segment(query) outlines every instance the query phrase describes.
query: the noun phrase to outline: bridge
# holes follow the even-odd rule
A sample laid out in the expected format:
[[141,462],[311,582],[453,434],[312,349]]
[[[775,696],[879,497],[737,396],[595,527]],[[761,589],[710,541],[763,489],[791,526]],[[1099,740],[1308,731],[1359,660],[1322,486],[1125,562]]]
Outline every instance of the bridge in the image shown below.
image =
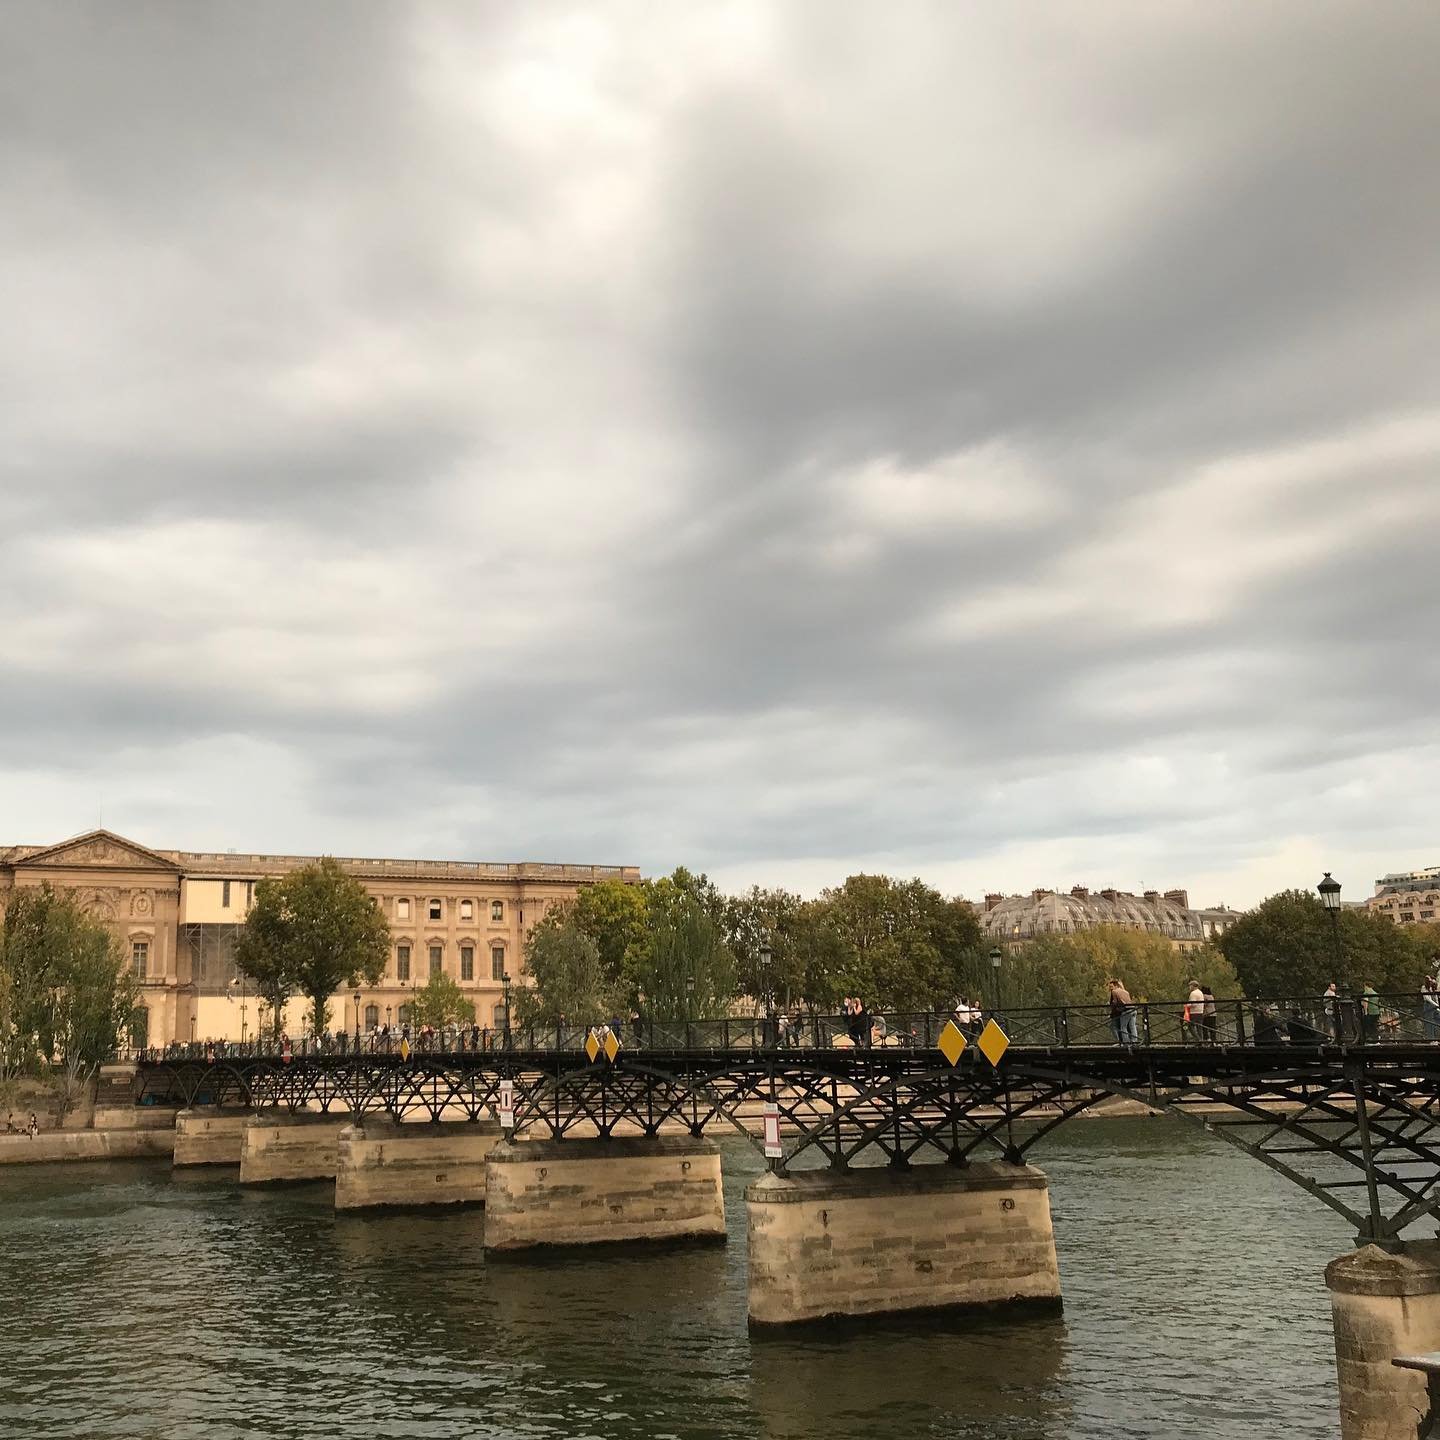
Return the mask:
[[240,1161],[242,1183],[333,1175],[339,1209],[485,1199],[487,1251],[501,1255],[541,1245],[724,1237],[719,1151],[708,1136],[734,1132],[764,1156],[768,1174],[748,1188],[751,1323],[758,1328],[840,1315],[998,1304],[1059,1305],[1060,1291],[1046,1180],[1029,1160],[1059,1126],[1095,1107],[1128,1100],[1206,1128],[1348,1220],[1360,1247],[1326,1269],[1335,1315],[1344,1437],[1390,1434],[1398,1406],[1423,1408],[1424,1380],[1389,1364],[1395,1355],[1440,1349],[1440,1244],[1404,1236],[1440,1210],[1440,1050],[1430,1040],[1432,1018],[1414,996],[1328,1009],[1316,1000],[1232,1001],[1190,1021],[1183,1002],[1135,1007],[1132,1044],[1117,1044],[1107,1006],[1010,1010],[961,1029],[941,1015],[886,1015],[882,1035],[851,1037],[845,1017],[810,1016],[794,1027],[732,1018],[608,1030],[464,1031],[411,1050],[408,1042],[340,1039],[289,1046],[187,1046],[137,1059],[136,1100],[179,1107],[175,1162]]

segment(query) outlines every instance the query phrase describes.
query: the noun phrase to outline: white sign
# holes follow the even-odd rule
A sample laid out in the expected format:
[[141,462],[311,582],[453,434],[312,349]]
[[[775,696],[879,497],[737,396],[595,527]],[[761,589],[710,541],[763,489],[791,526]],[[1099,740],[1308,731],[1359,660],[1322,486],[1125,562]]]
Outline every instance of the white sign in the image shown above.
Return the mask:
[[499,1122],[502,1129],[507,1130],[513,1130],[515,1123],[514,1108],[514,1091],[513,1080],[508,1079],[501,1079],[499,1093]]
[[783,1150],[780,1135],[780,1119],[778,1105],[774,1102],[767,1102],[764,1111],[764,1151],[767,1159],[778,1159],[783,1157]]

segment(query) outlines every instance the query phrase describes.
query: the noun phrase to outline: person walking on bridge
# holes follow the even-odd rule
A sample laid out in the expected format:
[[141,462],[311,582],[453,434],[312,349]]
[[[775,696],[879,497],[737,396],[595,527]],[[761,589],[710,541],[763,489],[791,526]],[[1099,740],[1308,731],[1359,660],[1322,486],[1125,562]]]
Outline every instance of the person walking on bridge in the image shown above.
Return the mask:
[[1182,1038],[1194,1042],[1201,1042],[1204,1037],[1204,997],[1198,980],[1192,979],[1189,983],[1189,989],[1182,1019]]
[[1118,1046],[1132,1047],[1138,1044],[1138,1039],[1133,1000],[1119,978],[1112,977],[1109,982],[1110,1024]]

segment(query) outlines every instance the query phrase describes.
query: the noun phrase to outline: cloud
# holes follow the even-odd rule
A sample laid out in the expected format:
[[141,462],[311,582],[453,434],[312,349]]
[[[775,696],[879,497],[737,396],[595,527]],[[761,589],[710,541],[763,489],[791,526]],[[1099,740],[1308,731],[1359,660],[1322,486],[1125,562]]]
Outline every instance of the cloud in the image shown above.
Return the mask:
[[208,8],[151,0],[118,22],[107,6],[20,0],[0,60],[0,302],[8,321],[0,368],[0,840],[38,842],[105,821],[155,845],[694,865],[727,880],[817,887],[862,866],[917,873],[965,893],[1046,884],[1188,885],[1195,897],[1241,903],[1330,867],[1356,892],[1375,871],[1424,860],[1436,804],[1434,627],[1440,200],[1430,180],[1440,98],[1425,69],[1440,20],[1421,6],[1376,17],[1341,5],[1048,7],[1044,16],[965,5],[882,12],[860,3],[686,7],[259,4]]

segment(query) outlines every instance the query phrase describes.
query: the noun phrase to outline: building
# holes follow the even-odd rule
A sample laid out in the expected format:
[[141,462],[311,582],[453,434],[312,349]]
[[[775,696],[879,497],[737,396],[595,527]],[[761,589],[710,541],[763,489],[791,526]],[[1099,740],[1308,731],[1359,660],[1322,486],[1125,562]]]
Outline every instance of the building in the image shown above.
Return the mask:
[[1440,866],[1388,874],[1375,881],[1375,894],[1365,902],[1367,908],[1387,917],[1397,924],[1419,924],[1435,922],[1440,914]]
[[1068,935],[1102,926],[1114,926],[1162,935],[1178,949],[1193,949],[1220,935],[1240,914],[1223,906],[1205,910],[1191,910],[1186,890],[1146,891],[1139,895],[1108,888],[1096,891],[1077,885],[1067,892],[1039,888],[1026,895],[987,894],[978,918],[986,940],[1020,944],[1041,936]]
[[[97,830],[52,846],[0,846],[0,909],[15,890],[45,883],[74,895],[84,909],[111,925],[141,986],[141,1043],[160,1044],[194,1038],[252,1039],[262,1024],[261,1005],[234,965],[235,940],[253,899],[256,881],[309,864],[317,857],[152,850],[108,831]],[[379,985],[362,988],[358,1008],[352,991],[333,997],[331,1027],[350,1029],[405,1022],[411,994],[434,973],[448,974],[474,1004],[479,1024],[503,1026],[506,976],[516,981],[523,972],[525,939],[547,910],[573,897],[582,886],[612,879],[638,884],[636,867],[337,858],[343,869],[361,880],[383,909],[391,930],[391,955]],[[304,1026],[304,1002],[289,1004],[284,1023],[293,1035]]]

